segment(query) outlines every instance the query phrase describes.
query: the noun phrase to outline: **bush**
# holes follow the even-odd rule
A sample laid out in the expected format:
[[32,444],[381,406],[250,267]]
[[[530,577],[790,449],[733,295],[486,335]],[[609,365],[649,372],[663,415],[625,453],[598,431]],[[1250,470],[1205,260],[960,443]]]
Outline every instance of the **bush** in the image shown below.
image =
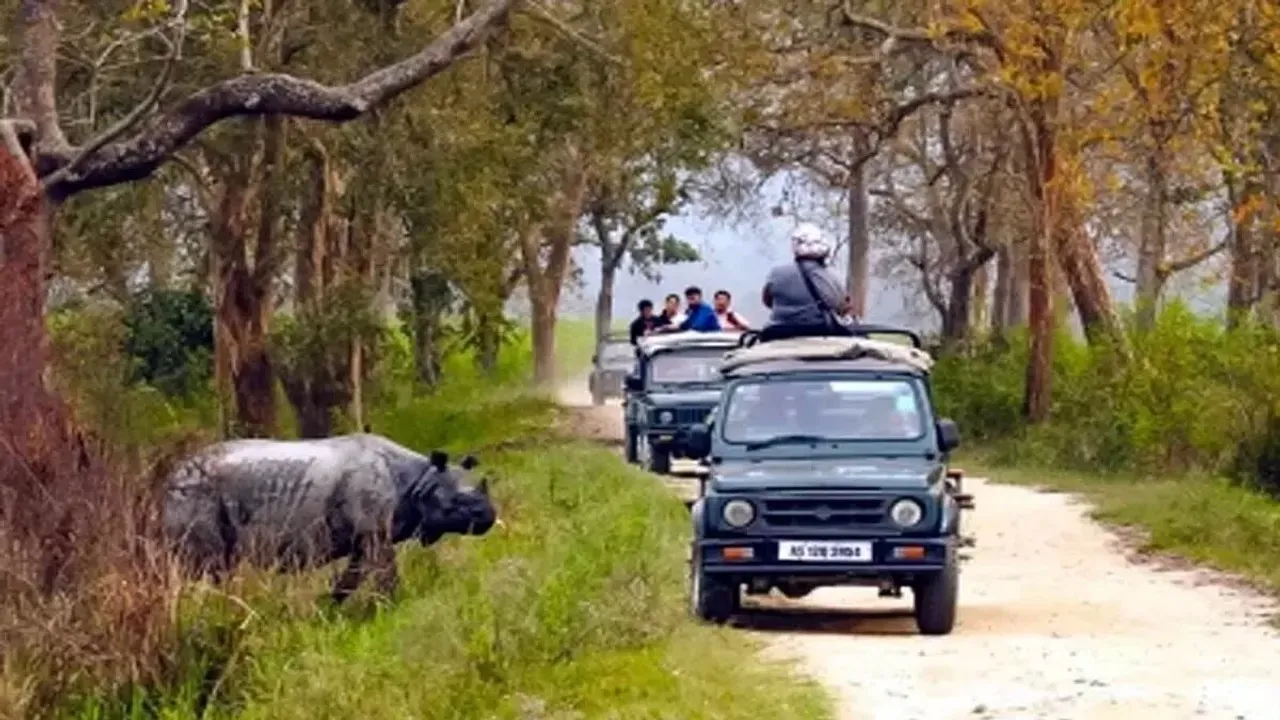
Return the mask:
[[1146,474],[1179,472],[1230,473],[1239,479],[1280,492],[1280,352],[1274,331],[1254,324],[1227,331],[1221,322],[1194,314],[1176,302],[1159,315],[1155,326],[1146,332],[1128,331],[1133,359],[1125,360],[1113,348],[1092,348],[1062,331],[1056,336],[1051,421],[1028,430],[1020,417],[1027,347],[1025,333],[1010,337],[1006,349],[988,341],[967,354],[940,358],[936,371],[936,392],[942,411],[957,420],[969,438],[996,451],[998,461]]

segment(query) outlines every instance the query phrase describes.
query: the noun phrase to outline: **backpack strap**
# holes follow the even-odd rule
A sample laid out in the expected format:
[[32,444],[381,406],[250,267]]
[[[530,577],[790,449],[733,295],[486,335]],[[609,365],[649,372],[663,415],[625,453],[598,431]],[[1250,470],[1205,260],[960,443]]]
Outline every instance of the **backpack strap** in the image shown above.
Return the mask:
[[796,260],[797,269],[811,297],[817,305],[822,313],[826,324],[830,328],[839,324],[837,320],[835,311],[827,304],[818,291],[814,283],[807,270],[800,260]]

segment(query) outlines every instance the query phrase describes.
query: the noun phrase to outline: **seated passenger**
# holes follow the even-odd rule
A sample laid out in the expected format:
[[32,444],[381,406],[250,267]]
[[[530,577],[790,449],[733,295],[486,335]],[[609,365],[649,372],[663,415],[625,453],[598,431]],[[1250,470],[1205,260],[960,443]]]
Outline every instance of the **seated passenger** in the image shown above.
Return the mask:
[[702,293],[699,287],[691,286],[685,290],[686,306],[687,308],[683,322],[656,329],[655,332],[685,332],[689,331],[704,332],[719,332],[722,328],[714,310],[702,302]]
[[762,291],[762,302],[771,312],[769,321],[760,333],[760,341],[800,336],[848,335],[855,320],[848,315],[851,302],[840,280],[826,265],[833,247],[818,227],[808,222],[795,228],[790,239],[795,262],[775,267],[770,271]]

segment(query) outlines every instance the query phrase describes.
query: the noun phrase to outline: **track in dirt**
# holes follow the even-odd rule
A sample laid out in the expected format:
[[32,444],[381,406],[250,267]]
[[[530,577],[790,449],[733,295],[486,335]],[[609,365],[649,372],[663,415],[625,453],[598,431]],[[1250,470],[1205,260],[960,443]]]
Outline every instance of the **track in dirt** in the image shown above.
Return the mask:
[[[736,624],[766,639],[770,655],[794,659],[829,688],[840,704],[839,719],[1045,718],[1079,720],[1180,720],[1193,718],[1267,720],[1280,717],[1280,635],[1266,622],[1277,610],[1273,602],[1208,571],[1166,570],[1153,563],[1134,563],[1120,539],[1087,517],[1087,507],[1070,497],[970,479],[966,486],[976,497],[977,508],[965,521],[978,542],[962,571],[959,623],[950,637],[917,636],[908,599],[879,599],[873,589],[822,589],[801,602],[770,598],[752,607]],[[563,402],[577,407],[596,436],[622,438],[620,406],[591,407],[584,379],[566,387]]]

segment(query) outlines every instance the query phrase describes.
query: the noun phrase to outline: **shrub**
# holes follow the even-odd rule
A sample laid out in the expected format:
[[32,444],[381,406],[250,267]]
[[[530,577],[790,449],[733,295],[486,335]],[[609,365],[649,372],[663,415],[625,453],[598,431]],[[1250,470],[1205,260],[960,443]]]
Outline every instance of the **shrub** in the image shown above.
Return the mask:
[[1050,421],[1029,430],[1022,425],[1021,408],[1027,346],[1025,332],[1011,336],[1005,349],[987,341],[968,354],[940,358],[936,372],[936,390],[941,410],[958,421],[968,437],[995,450],[1001,460],[1099,470],[1156,474],[1193,471],[1224,473],[1280,491],[1280,377],[1280,353],[1273,330],[1254,324],[1228,330],[1218,321],[1197,316],[1175,302],[1160,314],[1154,327],[1144,333],[1128,328],[1132,359],[1122,358],[1113,348],[1090,346],[1062,331],[1056,336],[1053,375],[1053,401]]

